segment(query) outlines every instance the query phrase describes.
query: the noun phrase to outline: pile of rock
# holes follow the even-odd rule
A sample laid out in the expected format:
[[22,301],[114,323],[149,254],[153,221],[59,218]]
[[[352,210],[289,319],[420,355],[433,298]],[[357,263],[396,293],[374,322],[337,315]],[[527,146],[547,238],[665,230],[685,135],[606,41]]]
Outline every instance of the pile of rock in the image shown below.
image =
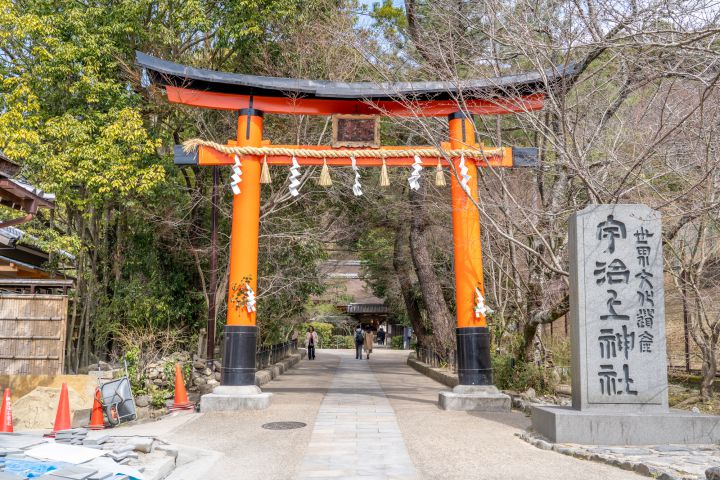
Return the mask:
[[221,361],[217,359],[214,363],[213,368],[209,368],[205,360],[194,356],[194,359],[190,362],[190,354],[187,352],[176,352],[169,356],[161,359],[148,365],[145,371],[146,381],[146,387],[150,387],[150,383],[160,390],[172,390],[174,385],[174,377],[175,373],[174,366],[177,362],[184,366],[191,363],[192,368],[190,378],[184,378],[188,391],[195,393],[203,394],[211,392],[214,388],[220,384],[220,371]]
[[147,388],[151,384],[160,389],[171,389],[174,384],[175,366],[176,363],[184,364],[190,361],[190,353],[181,351],[174,353],[155,362],[148,364],[145,370]]
[[[220,374],[221,360],[217,359],[214,363],[213,368],[209,368],[206,361],[185,351],[179,351],[148,364],[143,370],[144,390],[148,393],[135,396],[135,403],[138,410],[138,418],[154,417],[157,412],[166,410],[164,405],[161,407],[151,402],[160,394],[165,401],[171,401],[174,392],[175,366],[178,362],[182,367],[183,374],[186,388],[193,402],[198,401],[200,395],[212,392],[220,384],[221,372]],[[188,376],[188,367],[191,371]]]
[[221,360],[216,360],[213,364],[213,368],[209,368],[205,360],[196,357],[192,364],[193,367],[191,377],[188,382],[188,390],[193,393],[198,393],[201,395],[212,392],[214,388],[220,385],[221,374],[220,372]]

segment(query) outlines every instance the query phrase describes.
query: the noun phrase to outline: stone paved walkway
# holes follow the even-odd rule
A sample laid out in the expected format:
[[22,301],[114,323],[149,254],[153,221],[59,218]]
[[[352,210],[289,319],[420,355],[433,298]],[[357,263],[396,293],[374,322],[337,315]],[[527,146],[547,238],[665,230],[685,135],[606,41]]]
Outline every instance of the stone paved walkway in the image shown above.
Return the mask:
[[[517,437],[531,423],[522,413],[486,414],[441,411],[437,405],[438,392],[448,389],[406,366],[407,351],[377,350],[369,360],[354,360],[354,351],[319,350],[316,361],[305,360],[262,388],[273,393],[271,406],[267,410],[192,414],[186,419],[167,418],[157,422],[118,429],[118,436],[140,428],[144,435],[157,435],[171,443],[201,450],[202,464],[172,476],[173,480],[219,479],[224,480],[279,480],[351,478],[406,478],[456,480],[478,479],[487,480],[641,480],[646,477],[609,465],[583,460],[536,448]],[[269,430],[262,427],[266,422],[294,421],[307,423],[306,427],[293,430]]]
[[394,411],[365,359],[358,360],[350,356],[343,356],[331,385],[320,407],[309,444],[298,474],[298,479],[351,479],[355,478],[367,480],[384,479],[408,480],[419,478],[408,454]]

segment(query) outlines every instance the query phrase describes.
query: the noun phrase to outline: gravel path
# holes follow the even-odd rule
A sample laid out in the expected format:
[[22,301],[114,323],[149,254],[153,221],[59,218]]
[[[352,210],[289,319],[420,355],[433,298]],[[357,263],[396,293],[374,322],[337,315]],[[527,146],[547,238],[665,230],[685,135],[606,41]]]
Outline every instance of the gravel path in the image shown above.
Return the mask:
[[[441,411],[437,406],[438,393],[446,387],[414,371],[405,364],[408,352],[377,349],[369,360],[354,360],[354,351],[319,351],[315,361],[305,360],[262,388],[274,394],[270,408],[262,411],[196,414],[185,420],[171,418],[140,426],[148,435],[155,431],[172,443],[203,450],[208,458],[203,471],[174,476],[172,480],[192,480],[200,478],[254,480],[329,478],[468,479],[556,480],[560,479],[619,480],[648,478],[612,466],[578,459],[533,447],[516,436],[530,424],[522,413],[486,414]],[[261,425],[275,421],[297,421],[307,423],[306,427],[294,430],[266,430]]]
[[[237,412],[216,412],[199,415],[198,419],[173,432],[171,436],[172,442],[216,451],[222,454],[211,469],[201,476],[188,476],[186,480],[193,480],[202,478],[224,480],[266,480],[295,479],[297,471],[310,441],[313,426],[321,403],[334,377],[340,357],[322,352],[318,352],[316,361],[303,360],[287,372],[262,387],[263,391],[274,393],[268,410]],[[269,430],[261,428],[263,424],[277,421],[294,421],[306,423],[307,427],[291,430]]]

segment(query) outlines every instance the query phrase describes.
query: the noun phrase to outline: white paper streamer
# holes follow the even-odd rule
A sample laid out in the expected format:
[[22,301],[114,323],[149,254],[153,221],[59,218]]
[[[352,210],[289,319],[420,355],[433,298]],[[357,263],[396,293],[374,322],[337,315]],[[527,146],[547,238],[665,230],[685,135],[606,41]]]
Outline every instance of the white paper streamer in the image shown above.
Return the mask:
[[254,292],[250,285],[246,283],[246,305],[248,313],[256,312],[256,297]]
[[460,175],[461,179],[461,186],[464,191],[469,194],[470,192],[468,184],[471,177],[468,173],[469,170],[465,164],[465,160],[464,155],[461,155],[459,166]]
[[478,287],[475,289],[476,297],[476,303],[474,309],[476,319],[479,318],[481,314],[485,316],[490,313],[493,313],[493,310],[485,304],[484,299]]
[[300,166],[294,155],[292,158],[292,165],[290,168],[290,178],[289,191],[292,196],[298,196],[299,192],[298,187],[300,186],[300,182],[297,178],[301,176],[299,168]]
[[143,68],[141,74],[141,87],[147,89],[151,84],[152,83],[149,76],[146,68]]
[[410,189],[417,190],[421,187],[419,183],[421,176],[420,172],[422,171],[422,162],[419,156],[415,155],[414,158],[414,162],[412,166],[413,170],[408,179]]
[[352,168],[355,173],[355,181],[353,185],[353,192],[355,196],[363,196],[362,188],[360,182],[360,177],[359,170],[357,166],[355,157],[351,157]]
[[230,186],[235,196],[241,193],[241,188],[240,190],[239,185],[242,181],[241,177],[242,175],[242,165],[238,156],[239,155],[234,155],[234,165],[232,166],[233,174],[231,177],[231,182]]

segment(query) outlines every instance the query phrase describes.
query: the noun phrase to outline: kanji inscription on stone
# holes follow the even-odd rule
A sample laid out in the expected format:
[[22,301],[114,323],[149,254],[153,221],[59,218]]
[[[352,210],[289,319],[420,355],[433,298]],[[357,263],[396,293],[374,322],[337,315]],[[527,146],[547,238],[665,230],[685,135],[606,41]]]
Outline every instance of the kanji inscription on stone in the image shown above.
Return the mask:
[[662,233],[659,213],[643,205],[592,205],[572,217],[570,230],[571,254],[571,310],[574,328],[573,339],[579,345],[573,345],[573,403],[582,408],[590,408],[594,405],[629,404],[667,405],[667,384],[663,280]]

